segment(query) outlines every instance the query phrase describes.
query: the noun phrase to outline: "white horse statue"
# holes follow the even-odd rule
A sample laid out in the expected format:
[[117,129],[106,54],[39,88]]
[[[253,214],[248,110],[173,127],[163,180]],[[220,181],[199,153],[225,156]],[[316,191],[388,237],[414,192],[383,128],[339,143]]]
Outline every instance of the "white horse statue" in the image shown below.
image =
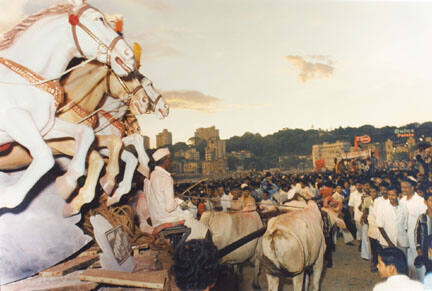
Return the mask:
[[69,0],[69,4],[59,5],[47,9],[28,17],[5,34],[0,42],[0,144],[7,144],[15,141],[27,148],[33,157],[33,161],[18,182],[1,190],[0,197],[0,207],[12,208],[20,204],[28,192],[35,184],[54,164],[54,158],[45,140],[71,137],[75,138],[75,155],[66,174],[55,181],[60,194],[65,200],[76,187],[76,180],[84,174],[87,153],[94,139],[94,133],[90,127],[71,123],[55,118],[57,107],[62,101],[63,93],[58,81],[47,82],[47,80],[57,80],[72,58],[81,56],[108,64],[120,76],[124,76],[135,70],[136,63],[133,52],[127,44],[108,24],[100,11],[86,4],[84,0]]
[[[139,73],[134,72],[141,81],[142,86],[146,94],[150,99],[143,99],[141,103],[132,104],[135,110],[134,114],[128,115],[128,107],[124,106],[115,99],[108,97],[102,107],[105,112],[114,112],[111,117],[107,119],[107,114],[100,114],[99,119],[101,125],[95,130],[98,135],[116,135],[122,138],[124,146],[120,156],[121,160],[125,163],[125,167],[123,179],[119,184],[113,195],[108,198],[107,203],[108,206],[119,202],[122,196],[130,192],[134,172],[137,167],[139,172],[146,177],[149,177],[149,170],[148,166],[149,158],[145,150],[143,137],[137,121],[138,115],[154,113],[161,119],[167,117],[169,113],[169,107],[159,92],[155,89],[151,80]],[[138,156],[137,159],[132,153],[127,150],[127,146],[134,146]],[[118,126],[119,120],[123,124],[123,128],[126,128],[126,136],[124,136],[125,130]],[[103,148],[100,152],[107,156],[107,150]]]
[[[161,119],[168,114],[168,106],[153,87],[152,83],[146,79],[139,73],[133,73],[124,79],[120,78],[113,72],[98,62],[92,62],[76,69],[62,81],[63,87],[67,96],[66,102],[77,98],[81,101],[56,116],[63,120],[78,123],[82,122],[92,128],[100,123],[101,132],[96,134],[95,144],[88,156],[88,166],[85,182],[74,198],[63,209],[63,216],[70,216],[78,213],[83,205],[92,201],[95,195],[96,185],[102,169],[105,163],[100,153],[108,158],[105,175],[100,179],[100,183],[105,193],[109,195],[116,186],[115,179],[119,172],[119,154],[126,165],[126,171],[114,195],[108,198],[108,205],[117,202],[122,196],[130,191],[134,171],[138,164],[138,159],[127,149],[131,147],[123,148],[123,141],[127,147],[131,145],[135,147],[140,163],[139,172],[148,177],[148,157],[143,146],[143,138],[137,125],[137,117],[145,112],[150,113],[160,106],[160,111],[156,111]],[[11,148],[0,154],[0,170],[16,170],[27,166],[32,162],[32,157],[26,149],[18,144],[13,144]],[[61,155],[74,156],[74,140],[70,139],[49,140],[47,143],[54,155]],[[70,162],[62,159],[62,167],[67,169]],[[154,105],[153,100],[157,100],[158,104]],[[106,107],[100,108],[99,103]],[[128,135],[122,141],[124,134]],[[111,97],[105,96],[109,93]]]

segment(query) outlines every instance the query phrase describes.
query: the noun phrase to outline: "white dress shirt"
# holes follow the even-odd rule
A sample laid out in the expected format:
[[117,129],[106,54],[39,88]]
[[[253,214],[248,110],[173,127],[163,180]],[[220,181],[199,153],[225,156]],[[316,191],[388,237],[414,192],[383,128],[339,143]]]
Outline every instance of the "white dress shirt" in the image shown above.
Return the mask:
[[417,291],[424,290],[424,288],[423,284],[418,281],[412,280],[407,276],[398,274],[387,278],[387,280],[383,282],[377,283],[373,289],[373,291]]
[[[401,247],[408,247],[407,223],[408,219],[408,211],[406,205],[400,202],[398,206],[394,206],[389,203],[382,203],[376,218],[376,226],[384,229],[392,243],[396,246]],[[380,235],[379,240],[380,244],[384,246],[388,246],[388,244],[384,237]]]
[[348,204],[348,206],[353,207],[354,211],[354,220],[358,222],[361,220],[362,214],[363,214],[361,210],[359,210],[359,206],[361,205],[362,201],[362,194],[356,190],[353,192],[351,192]]
[[151,174],[150,180],[146,179],[144,182],[144,192],[145,190],[150,215],[153,227],[156,227],[162,224],[184,220],[187,227],[191,228],[191,232],[187,239],[187,240],[194,239],[203,239],[206,235],[208,229],[205,225],[193,218],[193,214],[189,211],[180,209],[180,205],[183,201],[174,197],[174,187],[173,189],[174,182],[171,176],[171,174],[161,167],[156,166],[154,171]]
[[376,212],[375,208],[380,206],[379,205],[379,201],[377,206],[377,203],[376,203],[378,199],[377,197],[372,203],[369,208],[369,214],[367,218],[368,222],[368,237],[379,240],[380,231],[376,225]]
[[224,212],[226,212],[230,207],[231,209],[231,202],[232,198],[228,195],[225,192],[221,197],[221,205],[222,207]]
[[[382,195],[374,200],[373,214],[375,226],[376,226],[376,219],[378,215],[378,214],[381,210],[381,207],[389,202],[388,197],[386,200]],[[378,230],[378,235],[377,240],[380,241],[381,234]]]
[[416,193],[414,193],[414,195],[408,201],[406,196],[405,196],[401,199],[401,203],[405,204],[408,210],[408,235],[410,244],[409,245],[414,251],[415,249],[414,232],[418,218],[419,216],[427,210],[427,207],[424,202],[424,198],[420,196]]
[[157,166],[151,174],[150,183],[145,183],[145,189],[148,207],[153,227],[157,226],[164,223],[179,221],[181,219],[175,211],[178,205],[178,203],[174,196],[174,187],[173,189],[174,182],[171,176],[171,174],[161,167]]

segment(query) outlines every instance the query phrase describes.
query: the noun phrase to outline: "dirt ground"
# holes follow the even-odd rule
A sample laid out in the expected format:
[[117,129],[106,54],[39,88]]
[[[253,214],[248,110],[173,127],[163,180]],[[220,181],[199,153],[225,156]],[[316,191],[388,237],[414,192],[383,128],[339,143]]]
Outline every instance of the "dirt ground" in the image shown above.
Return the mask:
[[[339,239],[336,247],[336,251],[333,254],[333,268],[324,269],[322,278],[321,279],[321,291],[331,291],[335,290],[340,291],[350,291],[361,290],[363,291],[372,290],[374,285],[383,280],[379,278],[378,273],[372,273],[370,270],[370,262],[360,258],[360,254],[358,250],[359,242],[354,242],[354,246],[348,246],[344,244],[342,239]],[[243,269],[243,279],[240,290],[245,291],[252,290],[253,267],[249,266],[245,266]],[[280,284],[279,290],[287,291],[293,289],[292,283],[290,279],[284,279]],[[260,284],[263,290],[267,290],[266,278],[264,274],[260,274]]]

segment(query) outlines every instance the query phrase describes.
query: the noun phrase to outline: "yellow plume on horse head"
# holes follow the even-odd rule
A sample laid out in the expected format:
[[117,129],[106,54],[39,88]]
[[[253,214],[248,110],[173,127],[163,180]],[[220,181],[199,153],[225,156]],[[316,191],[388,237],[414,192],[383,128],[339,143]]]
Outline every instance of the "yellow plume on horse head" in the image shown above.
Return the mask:
[[136,42],[134,42],[133,45],[133,49],[136,62],[137,66],[137,69],[141,68],[140,67],[141,50],[141,46]]
[[[105,17],[109,23],[115,31],[121,34],[123,33],[123,16],[119,14],[105,14]],[[137,42],[133,42],[133,49],[137,67],[138,70],[140,66],[141,51],[141,47]]]

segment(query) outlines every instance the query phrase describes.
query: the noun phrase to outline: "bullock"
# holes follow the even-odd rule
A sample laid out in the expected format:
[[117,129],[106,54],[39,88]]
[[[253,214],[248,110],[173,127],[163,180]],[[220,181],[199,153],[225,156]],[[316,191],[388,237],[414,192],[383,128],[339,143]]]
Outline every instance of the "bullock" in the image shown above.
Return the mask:
[[[236,241],[262,228],[263,224],[259,215],[256,211],[222,212],[212,212],[204,212],[201,217],[200,222],[207,226],[211,234],[212,240],[219,250]],[[258,238],[245,244],[226,255],[222,258],[222,262],[234,265],[239,265],[247,261],[254,262],[255,252],[258,242]]]
[[324,255],[326,247],[325,242],[322,225],[321,213],[315,202],[309,201],[303,210],[293,211],[280,215],[269,220],[268,227],[257,248],[257,261],[255,265],[254,282],[254,286],[258,288],[258,277],[261,263],[265,269],[268,285],[268,290],[277,291],[279,286],[279,277],[292,277],[294,290],[299,291],[303,289],[303,281],[307,289],[309,283],[308,274],[311,273],[311,280],[310,284],[312,290],[319,290],[319,284],[323,266]]

